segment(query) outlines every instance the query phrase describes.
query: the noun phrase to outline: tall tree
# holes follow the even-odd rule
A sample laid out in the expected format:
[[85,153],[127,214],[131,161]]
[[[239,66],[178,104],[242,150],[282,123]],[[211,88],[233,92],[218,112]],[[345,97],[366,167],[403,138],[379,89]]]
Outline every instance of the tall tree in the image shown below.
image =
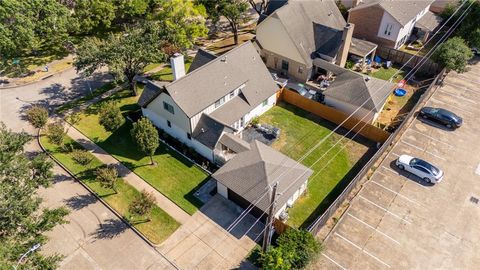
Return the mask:
[[258,14],[259,15],[261,15],[265,13],[271,0],[259,0],[261,1],[253,0],[248,0],[248,1],[252,7]]
[[[40,207],[42,199],[38,197],[36,192],[39,187],[47,187],[51,184],[52,176],[51,168],[53,164],[47,160],[45,155],[40,155],[31,161],[23,152],[24,145],[30,140],[28,134],[17,133],[7,130],[4,124],[0,122],[0,211],[1,215],[0,222],[0,269],[11,269],[15,267],[20,257],[36,244],[43,244],[48,240],[43,234],[58,224],[65,223],[64,218],[68,211],[64,208],[57,208],[53,209]],[[56,256],[44,256],[38,252],[34,252],[21,262],[22,269],[54,269],[60,258]]]
[[468,61],[472,58],[473,54],[470,49],[462,38],[458,37],[453,37],[445,42],[439,46],[433,55],[433,59],[447,68],[447,70],[453,70],[460,73],[465,72]]
[[158,26],[149,23],[142,26],[138,25],[133,27],[127,27],[126,31],[119,34],[112,33],[104,40],[96,38],[90,38],[84,41],[77,50],[77,55],[74,62],[74,65],[78,71],[84,71],[88,77],[99,68],[106,66],[119,79],[123,79],[127,81],[134,95],[137,94],[134,77],[142,72],[147,64],[161,62],[166,58],[162,50],[162,46],[165,42],[161,37],[162,33]]
[[133,124],[133,127],[131,131],[131,135],[133,139],[139,147],[141,151],[150,156],[151,165],[155,165],[153,158],[155,152],[159,145],[159,137],[158,132],[154,126],[148,118],[142,117],[140,120]]
[[121,113],[120,109],[115,101],[105,101],[101,106],[99,112],[100,124],[108,131],[113,132],[119,128],[124,124],[125,120],[125,119]]
[[35,105],[30,108],[26,113],[27,119],[30,124],[36,128],[39,129],[43,128],[46,124],[48,119],[48,110],[44,107],[40,107],[42,106]]
[[102,187],[111,189],[115,191],[116,194],[117,192],[116,185],[115,185],[118,179],[118,173],[117,169],[113,166],[104,166],[99,168],[98,168],[95,173],[96,175],[96,179],[100,184]]
[[241,23],[244,23],[248,18],[247,9],[248,11],[248,3],[243,0],[220,0],[216,1],[204,0],[198,0],[198,2],[205,6],[207,12],[209,16],[213,23],[217,23],[222,15],[227,20],[234,36],[234,40],[235,44],[238,44],[238,29]]
[[108,30],[111,26],[116,17],[116,7],[114,2],[110,0],[76,0],[74,6],[69,6],[72,8],[74,21],[73,27],[76,34],[91,34],[96,31],[103,30]]

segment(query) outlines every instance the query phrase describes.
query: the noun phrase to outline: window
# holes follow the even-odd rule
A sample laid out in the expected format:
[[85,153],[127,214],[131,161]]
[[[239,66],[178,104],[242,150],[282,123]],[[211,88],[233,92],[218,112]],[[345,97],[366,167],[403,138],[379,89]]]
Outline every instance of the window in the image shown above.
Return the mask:
[[174,114],[174,110],[173,106],[165,102],[163,102],[164,109],[171,113],[172,114]]
[[263,108],[264,107],[268,105],[268,99],[264,100],[262,103]]
[[288,71],[289,67],[289,65],[288,61],[282,60],[282,69]]
[[303,73],[303,68],[301,65],[298,69],[298,73],[301,74]]
[[387,24],[385,30],[384,34],[389,36],[391,35],[391,31],[393,27],[393,25],[391,24]]
[[235,91],[232,91],[232,93],[231,91],[229,95],[230,99],[234,97],[235,95]]
[[190,141],[191,139],[191,134],[189,133],[187,133],[187,137]]
[[168,127],[171,127],[171,123],[168,119],[167,122]]
[[215,102],[215,108],[217,108],[222,105],[225,101],[225,97],[223,97],[221,98]]

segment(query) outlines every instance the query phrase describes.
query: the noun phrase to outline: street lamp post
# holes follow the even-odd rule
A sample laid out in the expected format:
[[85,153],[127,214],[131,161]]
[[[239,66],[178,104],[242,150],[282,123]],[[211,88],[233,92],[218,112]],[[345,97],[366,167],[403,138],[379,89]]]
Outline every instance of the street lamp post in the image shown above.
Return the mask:
[[39,248],[40,248],[41,244],[39,243],[38,243],[34,245],[26,252],[20,257],[17,263],[13,268],[15,270],[16,270],[19,265],[25,257],[26,257],[31,253],[35,251]]

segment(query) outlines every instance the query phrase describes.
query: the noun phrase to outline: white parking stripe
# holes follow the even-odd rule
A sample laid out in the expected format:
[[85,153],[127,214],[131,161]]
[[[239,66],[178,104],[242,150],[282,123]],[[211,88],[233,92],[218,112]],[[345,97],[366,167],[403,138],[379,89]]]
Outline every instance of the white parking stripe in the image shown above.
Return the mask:
[[423,152],[424,150],[425,152],[425,150],[411,143],[407,142],[402,139],[400,141],[403,143],[408,145],[419,150]]
[[453,105],[449,103],[444,102],[435,98],[436,97],[432,97],[431,99],[430,97],[430,100],[441,103],[447,106],[449,106],[455,109],[455,110],[459,110],[470,114],[474,114],[474,112],[467,110],[466,110],[463,108],[461,108],[457,106]]
[[337,266],[343,270],[347,270],[348,269],[344,267],[328,256],[323,252],[321,252],[322,257],[323,256],[329,260]]
[[452,96],[456,98],[458,98],[464,101],[469,102],[473,104],[477,104],[478,103],[470,99],[468,99],[459,95],[456,95],[441,89],[437,90],[442,93],[446,94],[450,96]]
[[372,254],[346,238],[339,234],[335,232],[335,236],[336,235],[353,246],[360,250],[364,253],[368,255],[377,261],[386,266],[389,268],[391,266],[381,260],[377,257]]
[[397,244],[400,245],[400,243],[396,240],[372,226],[358,218],[349,213],[346,214],[351,217],[357,221],[374,230],[383,236],[387,238]]
[[479,164],[476,169],[475,172],[477,175],[480,175],[480,164]]
[[393,156],[399,157],[400,155],[393,152],[390,152],[390,154],[395,155]]
[[399,193],[375,181],[369,181],[389,191],[406,200],[410,202],[415,204],[420,205],[419,203]]
[[400,175],[398,172],[390,168],[385,166],[385,165],[380,166],[383,167],[385,169],[398,175]]
[[[429,189],[427,187],[423,185],[419,182],[418,183],[415,179],[411,179],[415,184],[425,189]],[[387,167],[382,165],[383,168],[395,173],[395,174],[400,175],[402,174],[398,173],[395,171]],[[383,175],[388,177],[389,176],[379,170],[375,171]]]
[[422,135],[423,136],[428,138],[434,141],[439,142],[444,144],[450,148],[452,147],[452,145],[448,143],[444,142],[433,137],[418,131],[413,129],[409,129],[409,131],[412,131]]
[[359,197],[375,206],[380,209],[381,209],[387,213],[401,220],[407,222],[405,223],[411,224],[411,222],[394,213],[393,213],[381,206],[380,206],[377,204],[364,197],[361,195],[359,195]]
[[417,146],[407,142],[402,139],[401,142],[402,142],[421,151],[431,155],[445,161],[446,159],[431,152],[427,150],[424,150]]

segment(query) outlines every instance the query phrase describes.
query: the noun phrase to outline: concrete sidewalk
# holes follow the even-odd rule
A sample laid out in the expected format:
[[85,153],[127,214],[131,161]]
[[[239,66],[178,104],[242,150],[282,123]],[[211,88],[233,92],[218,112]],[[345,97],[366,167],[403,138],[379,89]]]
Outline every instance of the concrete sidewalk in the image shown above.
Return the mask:
[[97,158],[105,164],[110,165],[114,165],[117,169],[120,177],[139,191],[145,190],[147,192],[152,194],[155,198],[158,206],[180,223],[185,224],[190,219],[190,215],[150,185],[124,165],[76,129],[68,124],[64,122],[65,129],[68,129],[67,135],[80,144]]

